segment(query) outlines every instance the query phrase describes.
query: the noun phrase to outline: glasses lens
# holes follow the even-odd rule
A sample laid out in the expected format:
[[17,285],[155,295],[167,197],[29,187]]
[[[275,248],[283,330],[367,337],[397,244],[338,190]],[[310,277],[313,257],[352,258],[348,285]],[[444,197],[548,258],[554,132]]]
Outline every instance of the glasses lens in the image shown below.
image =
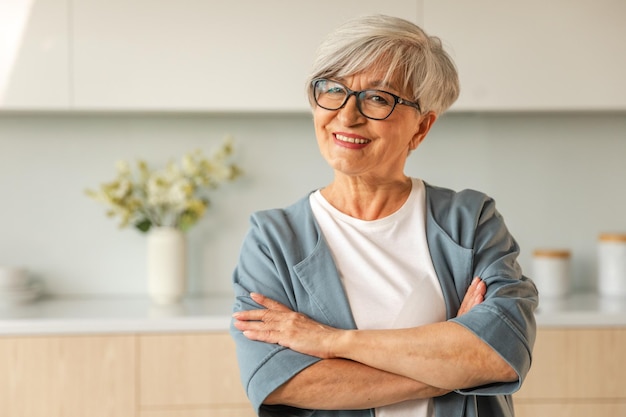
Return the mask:
[[315,102],[320,106],[328,110],[336,110],[342,107],[346,99],[348,92],[343,85],[327,80],[319,80],[315,82],[314,91]]
[[389,93],[378,90],[365,90],[359,94],[360,108],[363,114],[367,117],[374,119],[383,119],[389,116],[393,110],[395,105],[395,97]]

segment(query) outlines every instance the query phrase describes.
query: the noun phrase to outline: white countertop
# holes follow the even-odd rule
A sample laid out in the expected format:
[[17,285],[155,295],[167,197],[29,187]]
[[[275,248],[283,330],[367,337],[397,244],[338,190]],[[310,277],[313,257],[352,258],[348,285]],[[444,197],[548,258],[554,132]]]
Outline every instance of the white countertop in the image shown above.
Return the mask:
[[540,305],[536,312],[537,326],[545,327],[626,327],[626,297],[601,297],[596,294],[574,294],[564,298],[558,299],[540,298]]
[[180,304],[169,306],[159,306],[154,304],[146,297],[104,297],[102,298],[51,298],[39,300],[28,304],[0,307],[0,335],[80,334],[99,333],[138,333],[161,332],[193,332],[228,331],[230,323],[233,299],[226,297],[187,298]]
[[[0,335],[86,334],[97,333],[211,332],[216,331],[222,332],[228,330],[231,318],[232,299],[227,297],[187,298],[179,305],[164,307],[153,305],[147,297],[118,297],[114,298],[74,298],[44,299],[25,305],[0,307]],[[542,299],[536,315],[538,326],[545,327],[626,327],[626,298],[601,298],[594,294],[577,294],[560,300]]]

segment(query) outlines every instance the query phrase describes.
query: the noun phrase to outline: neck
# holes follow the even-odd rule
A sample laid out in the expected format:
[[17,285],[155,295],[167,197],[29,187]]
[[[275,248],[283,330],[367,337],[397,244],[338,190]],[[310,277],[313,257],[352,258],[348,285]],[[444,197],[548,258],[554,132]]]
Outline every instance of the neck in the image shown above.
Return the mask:
[[386,217],[399,210],[409,197],[412,187],[412,182],[411,178],[405,176],[401,178],[382,182],[371,182],[354,178],[336,179],[321,191],[325,199],[336,208],[347,215],[364,220],[374,220]]

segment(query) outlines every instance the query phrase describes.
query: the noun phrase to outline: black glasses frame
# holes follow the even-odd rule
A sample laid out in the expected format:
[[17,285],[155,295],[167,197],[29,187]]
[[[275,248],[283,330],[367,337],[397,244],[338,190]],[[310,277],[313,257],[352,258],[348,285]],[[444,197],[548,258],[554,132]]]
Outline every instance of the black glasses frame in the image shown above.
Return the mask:
[[[352,90],[343,84],[339,82],[324,78],[313,79],[311,84],[312,90],[312,95],[316,105],[324,109],[332,111],[338,110],[344,107],[352,95],[355,96],[357,108],[362,115],[367,118],[373,120],[385,120],[392,114],[397,104],[409,106],[415,108],[421,115],[421,108],[418,102],[414,102],[404,99],[397,95],[384,90],[372,89],[361,90],[359,91]],[[361,100],[365,92],[379,92],[387,94],[394,98],[394,102],[388,115],[382,118],[377,118],[365,115],[361,107]],[[343,102],[341,105],[335,108],[329,108],[319,104],[316,92],[318,83],[321,82],[331,82],[340,85],[345,89],[347,93]]]

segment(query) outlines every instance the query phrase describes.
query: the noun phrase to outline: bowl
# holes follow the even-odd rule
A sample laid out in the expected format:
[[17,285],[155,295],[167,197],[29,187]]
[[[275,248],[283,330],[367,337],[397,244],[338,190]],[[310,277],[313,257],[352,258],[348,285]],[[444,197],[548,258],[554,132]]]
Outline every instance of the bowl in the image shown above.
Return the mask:
[[28,288],[30,284],[30,278],[26,271],[22,268],[12,267],[0,266],[0,291],[12,291],[24,289]]

